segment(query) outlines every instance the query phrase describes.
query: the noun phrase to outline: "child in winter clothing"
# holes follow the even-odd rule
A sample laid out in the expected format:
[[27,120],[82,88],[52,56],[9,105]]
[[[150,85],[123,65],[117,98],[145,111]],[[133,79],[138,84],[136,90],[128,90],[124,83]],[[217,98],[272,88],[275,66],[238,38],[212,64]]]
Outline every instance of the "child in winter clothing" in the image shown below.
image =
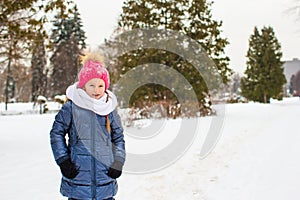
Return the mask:
[[[119,115],[116,110],[117,104],[116,96],[108,90],[110,84],[108,71],[105,68],[102,63],[94,54],[87,57],[81,70],[78,75],[78,82],[68,87],[66,94],[69,100],[64,105],[56,116],[50,133],[51,145],[55,160],[59,166],[63,176],[62,179],[60,192],[69,199],[86,200],[97,200],[112,199],[117,191],[117,184],[116,179],[120,177],[125,160],[125,145],[122,126]],[[66,142],[66,134],[69,138]]]

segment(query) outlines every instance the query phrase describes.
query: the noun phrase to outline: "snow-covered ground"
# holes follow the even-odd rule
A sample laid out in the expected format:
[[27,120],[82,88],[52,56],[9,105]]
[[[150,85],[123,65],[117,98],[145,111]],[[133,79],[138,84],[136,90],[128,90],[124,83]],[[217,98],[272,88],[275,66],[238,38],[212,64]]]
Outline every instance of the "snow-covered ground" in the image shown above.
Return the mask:
[[[140,174],[124,173],[119,180],[119,191],[115,199],[125,200],[215,200],[298,200],[300,196],[300,133],[298,127],[299,122],[298,117],[300,113],[300,98],[288,98],[281,101],[273,101],[269,104],[250,103],[244,104],[234,104],[226,105],[226,113],[220,139],[211,153],[203,159],[200,155],[201,148],[203,143],[203,135],[199,134],[187,152],[176,162],[170,166],[152,173]],[[53,113],[40,115],[26,112],[20,113],[24,110],[32,109],[32,105],[24,104],[10,104],[8,108],[15,112],[3,112],[4,105],[0,104],[2,113],[16,115],[0,115],[0,199],[8,200],[61,200],[66,199],[59,194],[60,172],[54,161],[50,147],[49,134],[55,114]],[[170,137],[174,137],[169,133],[178,129],[178,120],[167,120],[161,133],[164,137],[159,137],[161,145]],[[145,140],[133,142],[129,135],[126,135],[126,146],[129,151],[145,151]],[[207,131],[212,120],[211,117],[200,118],[199,132]]]

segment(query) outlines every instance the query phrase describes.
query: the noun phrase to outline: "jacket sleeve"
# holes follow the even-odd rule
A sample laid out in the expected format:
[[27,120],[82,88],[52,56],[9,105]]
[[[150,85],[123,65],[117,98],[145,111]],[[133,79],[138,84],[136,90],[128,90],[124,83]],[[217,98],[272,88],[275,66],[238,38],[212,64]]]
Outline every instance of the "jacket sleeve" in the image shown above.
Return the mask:
[[119,161],[124,164],[126,155],[125,148],[125,144],[123,132],[123,128],[119,114],[118,115],[117,110],[114,110],[111,114],[111,139],[113,146],[114,159]]
[[58,165],[62,162],[70,157],[68,148],[66,143],[66,139],[65,137],[66,135],[69,131],[72,118],[71,102],[70,101],[63,105],[63,106],[56,116],[55,115],[55,120],[53,124],[52,128],[50,132],[50,138],[51,146],[55,160]]

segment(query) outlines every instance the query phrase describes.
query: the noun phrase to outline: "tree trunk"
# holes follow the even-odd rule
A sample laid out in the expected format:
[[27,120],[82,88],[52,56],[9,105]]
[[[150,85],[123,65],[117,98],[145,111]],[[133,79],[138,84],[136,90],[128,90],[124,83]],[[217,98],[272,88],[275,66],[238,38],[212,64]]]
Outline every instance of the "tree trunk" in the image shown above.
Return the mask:
[[268,102],[267,98],[267,94],[264,93],[264,103],[267,103]]
[[9,85],[11,74],[10,66],[11,64],[11,57],[9,57],[9,59],[7,69],[7,76],[6,80],[5,93],[5,110],[7,111],[8,104],[9,98],[9,92],[8,88],[9,90]]

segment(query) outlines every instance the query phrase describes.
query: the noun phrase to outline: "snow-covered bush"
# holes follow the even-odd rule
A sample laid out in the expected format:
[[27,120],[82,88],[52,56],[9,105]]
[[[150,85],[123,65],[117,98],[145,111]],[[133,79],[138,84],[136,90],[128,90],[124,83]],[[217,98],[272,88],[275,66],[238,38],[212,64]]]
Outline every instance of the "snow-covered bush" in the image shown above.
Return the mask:
[[67,97],[66,99],[66,95],[57,95],[54,97],[54,101],[58,103],[63,105],[66,101]]
[[47,98],[41,95],[40,95],[37,97],[37,101],[40,106],[40,114],[46,113],[49,109],[47,103]]

